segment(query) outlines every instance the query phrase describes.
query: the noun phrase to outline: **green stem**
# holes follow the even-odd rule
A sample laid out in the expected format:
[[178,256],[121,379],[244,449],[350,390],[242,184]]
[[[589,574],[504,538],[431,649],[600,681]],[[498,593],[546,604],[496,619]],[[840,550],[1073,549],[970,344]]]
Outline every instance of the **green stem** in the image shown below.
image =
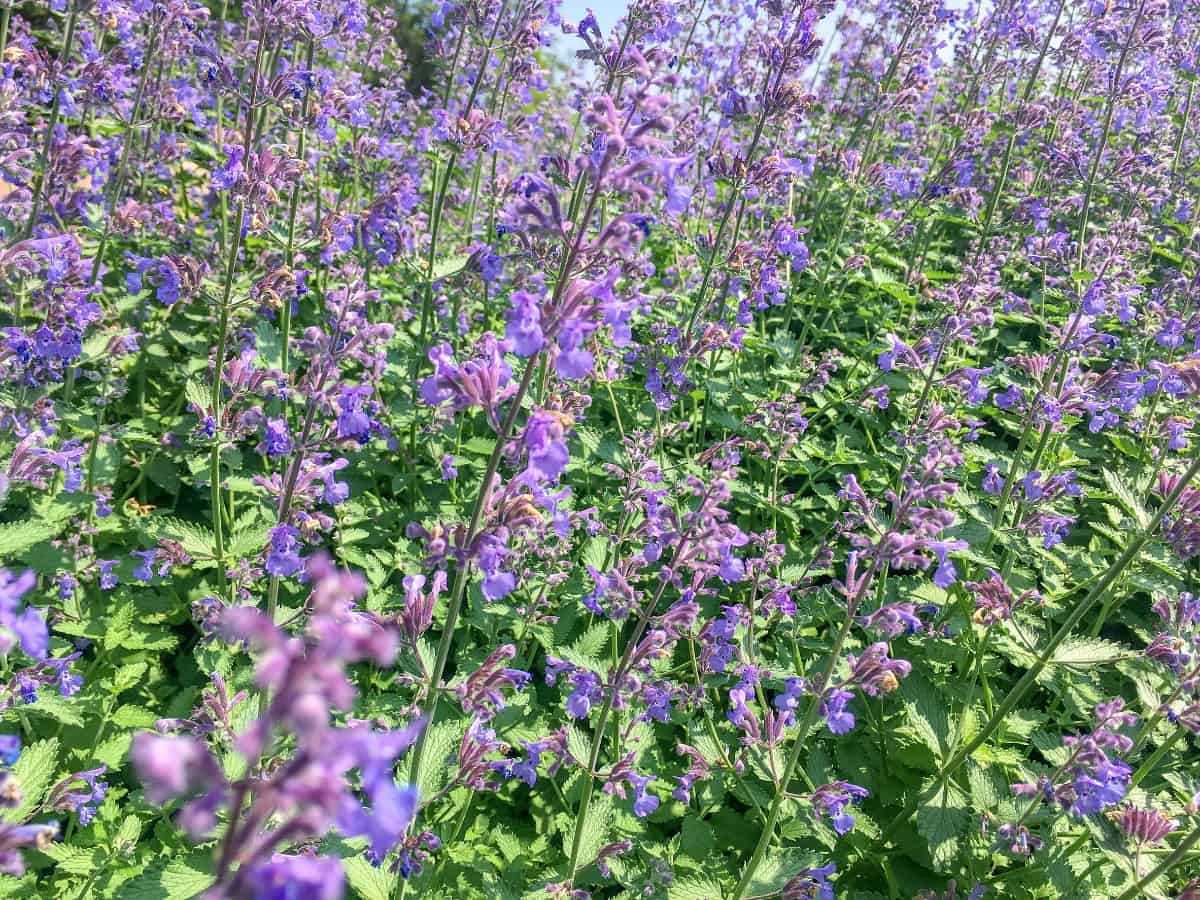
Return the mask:
[[[418,776],[426,745],[426,738],[436,714],[442,679],[448,659],[471,568],[469,561],[464,561],[457,569],[434,665],[426,681],[427,701],[422,713],[428,720],[414,747],[411,768],[414,778]],[[463,546],[470,546],[478,532],[503,450],[518,417],[523,400],[531,384],[538,360],[536,354],[527,361],[521,382],[510,402],[510,408],[496,437],[473,508]]]
[[847,603],[847,612],[831,648],[829,660],[812,689],[813,694],[793,742],[779,786],[768,812],[758,843],[729,900],[739,900],[743,897],[774,838],[774,831],[791,781],[795,773],[804,750],[808,736],[817,719],[821,697],[833,676],[840,658],[843,647],[850,631],[859,602],[866,592],[880,566],[877,560],[872,566],[871,572],[864,578],[853,596]]
[[0,12],[0,60],[3,60],[6,47],[13,0],[6,0]]
[[1121,87],[1121,75],[1130,50],[1136,37],[1144,11],[1145,0],[1141,0],[1127,39],[1123,45],[1112,75],[1109,93],[1106,99],[1104,120],[1096,152],[1091,165],[1085,189],[1080,219],[1077,256],[1077,269],[1082,270],[1085,256],[1088,220],[1098,171],[1110,131],[1116,103],[1116,96]]
[[[739,203],[743,186],[737,185],[724,209],[707,259],[704,266],[702,280],[684,330],[684,335],[690,335],[703,308],[714,268],[719,255],[723,238],[734,209]],[[745,158],[747,166],[752,163],[765,127],[769,105],[763,102]],[[774,71],[772,67],[768,67],[764,76],[761,92],[765,97]]]
[[158,33],[156,29],[151,33],[139,78],[129,122],[130,133],[126,137],[116,171],[104,192],[104,204],[102,212],[104,219],[103,229],[94,257],[89,279],[89,284],[95,284],[98,279],[102,262],[111,232],[111,210],[119,200],[127,175],[129,162],[135,139],[133,129],[137,126],[145,94],[151,63],[158,40]]
[[[289,270],[293,270],[295,259],[295,241],[298,210],[302,179],[298,179],[293,186],[289,204],[287,231],[286,262]],[[280,369],[286,376],[289,371],[290,339],[292,302],[289,298],[285,298],[280,311],[281,353]],[[312,91],[306,91],[302,104],[300,125],[297,140],[297,158],[303,163],[305,158],[307,139],[307,121],[309,116]],[[315,40],[309,36],[306,47],[306,70],[311,73],[314,65],[315,51]]]
[[[244,196],[238,201],[222,288],[219,310],[218,338],[214,360],[214,370],[210,398],[215,431],[209,464],[211,514],[214,537],[214,551],[219,589],[224,597],[226,590],[225,552],[223,518],[220,487],[221,413],[223,365],[228,339],[233,285],[237,270],[246,205]],[[258,82],[265,44],[264,35],[260,35],[256,48],[246,113],[243,167],[248,179],[251,156],[250,149],[255,118],[254,111]]]
[[[42,195],[49,169],[49,159],[60,111],[60,102],[61,90],[57,80],[57,71],[52,70],[50,79],[53,96],[45,134],[38,158],[38,175],[32,191],[30,215],[23,230],[23,237],[27,239],[31,236],[36,225],[42,200]],[[56,61],[58,65],[65,69],[69,64],[74,41],[79,6],[82,0],[75,0],[70,6],[64,38]]]
[[1174,851],[1144,876],[1119,896],[1118,900],[1132,900],[1143,895],[1143,888],[1156,879],[1170,870],[1180,862],[1200,839],[1200,828],[1193,828],[1181,841]]
[[1195,83],[1194,81],[1188,81],[1184,108],[1179,132],[1175,146],[1175,150],[1172,162],[1171,173],[1173,177],[1176,175],[1182,154],[1184,138],[1187,133],[1193,99]]
[[929,788],[914,796],[884,830],[880,840],[885,842],[894,836],[897,830],[906,823],[921,802],[934,795],[945,781],[989,738],[1005,718],[1034,686],[1037,677],[1051,659],[1055,651],[1094,606],[1116,579],[1137,556],[1148,539],[1158,530],[1163,518],[1174,506],[1189,483],[1200,471],[1200,459],[1196,459],[1181,478],[1173,490],[1164,500],[1147,526],[1132,539],[1122,554],[1116,559],[1083,599],[1074,608],[1051,638],[1031,666],[1003,699],[987,722],[971,740],[957,751],[938,771]]
[[[567,870],[567,880],[573,882],[581,865],[580,856],[582,850],[583,838],[604,740],[608,719],[613,711],[617,693],[632,663],[633,655],[671,579],[661,577],[658,587],[649,603],[644,606],[610,679],[604,702],[597,716],[587,763],[581,776],[583,780],[581,798],[576,818]],[[695,519],[681,533],[673,549],[672,560],[679,560],[695,526]],[[707,501],[707,493],[701,499],[701,506]]]

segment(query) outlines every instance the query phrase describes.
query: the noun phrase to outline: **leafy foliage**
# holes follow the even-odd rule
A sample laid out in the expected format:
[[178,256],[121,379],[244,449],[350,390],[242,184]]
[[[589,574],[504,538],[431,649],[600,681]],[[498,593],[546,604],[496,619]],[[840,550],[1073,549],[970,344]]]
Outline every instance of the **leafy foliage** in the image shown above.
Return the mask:
[[557,3],[90,3],[0,4],[0,834],[0,896],[168,900],[289,896],[393,898],[981,898],[1192,896],[1200,883],[1200,586],[1200,251],[1194,206],[1200,175],[1195,5],[1152,0],[961,5],[932,2],[634,2],[571,22]]

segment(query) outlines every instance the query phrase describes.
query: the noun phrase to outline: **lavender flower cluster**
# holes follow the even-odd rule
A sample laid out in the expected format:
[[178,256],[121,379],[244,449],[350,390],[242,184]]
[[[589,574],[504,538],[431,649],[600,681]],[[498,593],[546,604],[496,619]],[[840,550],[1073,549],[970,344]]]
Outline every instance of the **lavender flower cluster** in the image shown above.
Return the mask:
[[1200,184],[1200,8],[1188,0],[639,0],[572,19],[557,0],[49,0],[0,0],[0,836],[0,888],[20,896],[145,898],[724,898],[1200,897],[1200,439],[1200,239],[1194,208]]

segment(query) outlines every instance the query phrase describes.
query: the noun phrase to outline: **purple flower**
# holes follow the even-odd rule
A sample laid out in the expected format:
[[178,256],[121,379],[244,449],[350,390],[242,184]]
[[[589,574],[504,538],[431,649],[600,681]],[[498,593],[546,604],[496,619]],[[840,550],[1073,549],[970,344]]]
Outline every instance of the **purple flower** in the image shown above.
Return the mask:
[[1179,821],[1169,818],[1157,809],[1140,809],[1132,805],[1127,805],[1122,810],[1116,821],[1119,828],[1137,844],[1153,846],[1161,842],[1166,835],[1178,829]]
[[854,728],[856,723],[854,715],[847,710],[847,705],[854,696],[851,692],[834,688],[826,691],[821,699],[819,709],[821,715],[825,719],[830,732],[836,735],[846,734]]
[[923,625],[917,616],[915,603],[905,601],[885,605],[867,616],[858,618],[864,628],[874,631],[890,639],[906,633],[912,634],[920,630]]
[[1080,816],[1092,815],[1124,799],[1132,769],[1120,760],[1104,760],[1091,772],[1081,771],[1077,772],[1072,782],[1075,795],[1075,799],[1070,808],[1071,813]]
[[21,749],[21,744],[20,737],[16,735],[0,735],[0,764],[11,767],[16,762],[20,755]]
[[938,565],[933,578],[934,583],[939,587],[945,589],[949,588],[957,579],[957,571],[953,563],[948,557],[948,553],[966,550],[969,545],[964,541],[936,541],[930,543],[929,547],[934,553],[938,561]]
[[75,811],[81,826],[88,826],[96,814],[97,808],[107,795],[108,783],[99,779],[107,772],[107,766],[103,765],[95,769],[81,772],[69,776],[52,788],[46,801],[47,806],[55,809]]
[[152,567],[158,556],[158,550],[156,549],[141,551],[131,551],[130,555],[141,560],[141,564],[135,568],[132,574],[135,579],[149,584],[154,578],[154,574]]
[[110,559],[98,559],[96,563],[99,573],[99,586],[101,590],[108,591],[114,589],[118,584],[118,578],[114,571],[120,560]]
[[745,567],[743,561],[732,554],[728,546],[722,549],[720,564],[718,570],[718,575],[725,583],[735,583],[745,579]]
[[259,900],[295,900],[300,897],[310,900],[339,900],[343,897],[345,877],[341,861],[335,857],[318,855],[312,852],[294,854],[275,853],[269,860],[255,863],[242,878],[247,887],[247,896],[252,896]]
[[647,787],[654,779],[649,776],[639,776],[631,772],[627,777],[634,788],[634,794],[633,811],[636,816],[643,818],[651,814],[657,810],[660,804],[659,798],[655,795],[648,792]]
[[993,495],[998,494],[1003,490],[1004,480],[1000,474],[998,465],[993,463],[985,466],[985,473],[982,482],[982,487],[985,492]]
[[270,541],[265,566],[268,573],[277,577],[288,577],[300,571],[303,567],[304,563],[298,552],[299,546],[297,529],[286,524],[274,526],[270,531]]
[[794,876],[784,885],[781,895],[782,900],[834,900],[834,886],[827,878],[836,872],[836,864],[830,863],[819,868],[807,869]]
[[599,676],[593,673],[585,670],[575,670],[570,677],[574,689],[567,699],[566,708],[569,714],[574,718],[580,719],[587,718],[593,706],[601,702],[603,698]]
[[795,677],[786,678],[784,691],[773,699],[772,704],[778,710],[792,717],[798,707],[800,699],[807,690],[807,686],[803,679]]
[[541,324],[540,302],[538,297],[525,291],[515,291],[510,298],[511,308],[507,316],[506,337],[510,344],[513,352],[522,357],[531,356],[541,350],[544,344],[544,339]]
[[485,574],[481,586],[482,593],[487,600],[492,601],[502,599],[512,592],[516,586],[516,579],[512,573],[501,569],[504,557],[509,553],[504,547],[489,543],[481,552],[478,559],[480,570]]
[[592,328],[579,320],[571,320],[564,324],[558,335],[558,353],[555,359],[555,370],[562,377],[569,380],[581,379],[592,373],[595,363],[593,354],[582,346],[587,333]]
[[360,443],[365,443],[369,440],[371,432],[375,425],[371,418],[363,408],[364,404],[372,393],[372,387],[344,387],[337,399],[339,412],[336,421],[337,436],[342,439],[356,440]]
[[293,452],[293,444],[287,422],[281,418],[268,420],[264,428],[264,439],[260,446],[260,452],[264,452],[269,458],[275,459]]
[[551,482],[556,481],[568,462],[569,456],[565,441],[563,415],[548,410],[539,410],[531,415],[524,430],[523,443],[528,453],[529,463],[528,471],[538,479]]
[[895,690],[899,685],[899,680],[907,676],[911,671],[911,664],[904,660],[893,660],[888,657],[889,647],[884,643],[880,642],[867,646],[860,655],[849,654],[847,658],[851,671],[847,684],[859,685],[869,696],[878,696]]
[[16,577],[8,569],[0,569],[0,625],[8,634],[0,633],[0,655],[10,652],[15,642],[20,644],[22,651],[30,658],[44,660],[49,650],[49,632],[40,609],[28,605],[18,613],[19,604],[36,583],[36,577],[30,569]]
[[845,810],[866,798],[870,794],[865,788],[843,781],[837,781],[820,787],[809,797],[815,816],[826,816],[830,819],[835,832],[840,836],[845,834],[853,828],[856,819]]
[[1021,405],[1024,399],[1022,391],[1014,384],[1010,384],[1008,388],[1004,391],[996,394],[994,401],[996,406],[1001,409],[1008,410]]
[[419,390],[422,401],[431,406],[447,404],[455,411],[470,407],[477,406],[484,410],[493,429],[499,432],[500,424],[498,413],[500,404],[516,391],[516,386],[511,384],[512,372],[503,358],[502,346],[490,333],[479,341],[481,355],[460,365],[455,361],[451,347],[447,343],[430,348],[427,355],[435,368],[434,373],[423,380]]
[[229,190],[244,179],[244,171],[242,163],[244,158],[244,151],[242,147],[237,145],[228,145],[223,148],[227,156],[225,163],[213,171],[211,178],[212,187],[216,190],[221,191]]

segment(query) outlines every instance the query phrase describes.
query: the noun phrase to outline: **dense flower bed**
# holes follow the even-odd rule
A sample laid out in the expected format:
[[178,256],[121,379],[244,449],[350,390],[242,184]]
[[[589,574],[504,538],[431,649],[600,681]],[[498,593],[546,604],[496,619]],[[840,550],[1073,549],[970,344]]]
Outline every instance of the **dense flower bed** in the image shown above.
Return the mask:
[[441,0],[428,7],[346,0],[0,0],[0,895],[87,898],[761,898],[1200,897],[1200,504],[1200,270],[1193,205],[1199,184],[1196,98],[1200,11],[1186,0],[1045,0],[942,5],[940,0],[634,0],[626,15],[565,20],[554,0]]

